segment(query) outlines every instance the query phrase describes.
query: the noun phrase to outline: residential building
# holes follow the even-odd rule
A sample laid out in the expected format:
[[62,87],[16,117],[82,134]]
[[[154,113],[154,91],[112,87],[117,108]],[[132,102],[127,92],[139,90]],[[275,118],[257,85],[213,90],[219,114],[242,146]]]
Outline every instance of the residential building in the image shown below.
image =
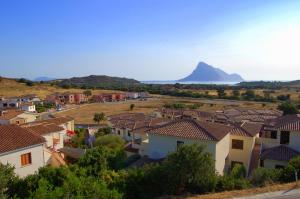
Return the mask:
[[22,102],[20,106],[21,110],[28,112],[36,112],[35,104],[32,102]]
[[264,125],[262,130],[260,134],[260,140],[262,147],[260,156],[261,162],[261,166],[269,168],[281,168],[287,165],[288,161],[292,158],[300,155],[300,117],[299,113],[294,115],[288,115],[284,116],[271,120],[267,121]]
[[38,169],[44,166],[45,164],[43,152],[43,146],[46,141],[43,137],[37,135],[24,128],[14,125],[4,125],[0,127],[0,135],[1,139],[0,150],[0,162],[3,164],[10,164],[15,167],[15,173],[21,177],[24,177],[28,175],[33,174],[38,171]]
[[143,156],[146,155],[146,147],[148,143],[148,136],[146,131],[156,126],[162,125],[170,121],[169,119],[161,118],[153,118],[146,115],[142,113],[126,113],[110,116],[109,117],[109,122],[112,129],[112,133],[121,137],[129,143],[125,150],[134,153],[138,153]]
[[57,125],[49,123],[50,124],[44,123],[37,123],[36,125],[26,126],[22,126],[31,132],[35,134],[43,137],[46,141],[45,145],[44,146],[44,160],[46,165],[50,164],[51,163],[51,159],[53,152],[57,151],[62,148],[64,147],[64,141],[66,138],[67,134],[67,130]]
[[236,164],[241,164],[245,166],[247,172],[249,172],[252,158],[252,154],[255,144],[255,138],[258,137],[261,126],[253,123],[250,124],[246,123],[240,126],[236,125],[226,125],[218,123],[209,122],[190,119],[179,119],[181,120],[176,120],[161,126],[155,127],[147,131],[149,142],[148,146],[146,150],[149,157],[153,159],[158,159],[165,158],[168,153],[176,151],[179,146],[183,144],[191,144],[196,143],[205,146],[205,151],[211,153],[215,161],[215,168],[218,173],[222,175],[225,172],[229,171]]
[[127,98],[130,99],[135,99],[139,98],[139,93],[137,92],[127,92],[126,95]]
[[13,109],[6,109],[4,110],[0,110],[0,125],[5,125],[14,124],[18,125],[27,123],[35,121],[37,117],[37,115],[30,113],[25,112],[21,110]]
[[95,95],[94,94],[92,98],[94,102],[110,102],[125,101],[126,99],[126,95],[122,93],[105,93],[103,94]]

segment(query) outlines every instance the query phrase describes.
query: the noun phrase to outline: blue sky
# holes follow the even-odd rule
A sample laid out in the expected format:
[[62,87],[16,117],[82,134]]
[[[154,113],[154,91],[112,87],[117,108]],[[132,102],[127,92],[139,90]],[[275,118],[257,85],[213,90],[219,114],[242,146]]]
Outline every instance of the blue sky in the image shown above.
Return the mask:
[[102,74],[134,78],[140,80],[170,80],[179,79],[189,74],[195,67],[200,60],[218,67],[230,73],[238,73],[248,80],[285,80],[300,79],[300,61],[299,57],[300,47],[300,1],[284,0],[254,0],[248,1],[242,0],[125,0],[9,0],[2,0],[0,4],[0,76],[33,78],[39,76],[62,77],[83,76],[93,74]]

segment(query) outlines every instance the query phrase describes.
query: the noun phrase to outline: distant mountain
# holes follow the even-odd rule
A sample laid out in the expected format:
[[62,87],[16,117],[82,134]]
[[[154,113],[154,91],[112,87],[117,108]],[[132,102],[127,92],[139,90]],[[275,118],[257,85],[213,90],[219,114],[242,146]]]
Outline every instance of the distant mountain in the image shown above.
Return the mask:
[[70,85],[83,86],[96,87],[103,86],[108,84],[113,85],[135,84],[141,83],[140,82],[134,79],[123,78],[117,77],[113,77],[102,75],[89,75],[91,76],[81,77],[74,77],[69,79],[65,79],[57,80],[55,81],[59,81],[59,85],[63,86],[64,85]]
[[37,82],[38,81],[50,81],[56,79],[54,78],[43,76],[40,77],[38,77],[34,79],[32,80]]
[[236,74],[229,74],[218,68],[216,68],[207,64],[203,62],[200,62],[197,66],[195,70],[188,76],[182,79],[178,80],[179,81],[214,81],[233,82],[239,82],[244,81],[242,77],[240,75]]

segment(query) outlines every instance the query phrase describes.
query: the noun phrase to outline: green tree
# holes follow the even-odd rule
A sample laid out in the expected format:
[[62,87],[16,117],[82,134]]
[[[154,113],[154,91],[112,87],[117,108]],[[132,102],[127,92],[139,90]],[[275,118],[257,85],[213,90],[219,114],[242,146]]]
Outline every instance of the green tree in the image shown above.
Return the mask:
[[255,99],[256,95],[255,97],[255,92],[252,90],[247,90],[243,95],[246,100],[250,100]]
[[245,178],[246,176],[246,169],[244,165],[239,164],[235,164],[231,171],[230,175],[234,178],[237,179]]
[[240,97],[240,91],[238,90],[233,90],[232,93],[233,98],[235,99],[239,99]]
[[9,164],[5,165],[4,165],[0,163],[0,198],[5,198],[7,197],[7,193],[6,193],[9,188],[14,182],[17,179],[14,172],[14,167],[10,166]]
[[117,135],[107,134],[109,135],[105,135],[97,137],[95,142],[94,145],[95,146],[105,146],[111,148],[123,148],[125,144],[124,140],[118,136]]
[[220,88],[218,89],[217,90],[218,98],[222,99],[226,97],[225,89],[221,88]]
[[100,122],[105,120],[106,118],[104,113],[103,112],[101,113],[95,113],[94,116],[93,120],[97,123],[99,124]]
[[82,93],[88,97],[92,95],[92,91],[90,90],[86,90]]
[[78,161],[78,165],[82,168],[86,169],[86,170],[89,175],[96,176],[100,176],[102,172],[107,170],[110,169],[114,170],[115,169],[120,169],[124,167],[126,156],[125,151],[122,149],[111,149],[107,147],[101,146],[99,146],[92,149],[89,149],[83,157]]
[[293,114],[297,114],[298,112],[298,111],[297,107],[293,104],[289,102],[285,102],[281,104],[280,104],[277,109],[284,112],[282,113],[285,115]]
[[134,110],[135,104],[130,104],[130,109],[132,112],[133,108]]
[[179,194],[187,191],[201,193],[212,191],[215,189],[216,182],[216,178],[214,166],[214,161],[211,154],[204,152],[204,147],[199,145],[194,144],[192,145],[183,145],[179,147],[177,151],[168,155],[162,166],[167,175],[168,183],[167,191],[171,194]]

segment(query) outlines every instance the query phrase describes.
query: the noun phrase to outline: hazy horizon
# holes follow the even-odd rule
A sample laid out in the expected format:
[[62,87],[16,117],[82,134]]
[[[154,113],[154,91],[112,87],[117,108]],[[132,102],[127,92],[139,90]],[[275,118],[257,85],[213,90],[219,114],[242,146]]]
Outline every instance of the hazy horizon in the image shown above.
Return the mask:
[[24,77],[30,79],[42,76],[57,78],[65,78],[92,75],[105,75],[132,78],[142,81],[165,80],[177,80],[189,75],[195,68],[199,62],[203,61],[228,73],[236,73],[240,75],[246,80],[295,80],[300,79],[300,61],[298,57],[300,45],[300,2],[275,0],[231,1],[220,0],[215,2],[194,0],[189,1],[177,0],[132,0],[128,1],[116,0],[94,0],[88,1],[72,0],[58,1],[60,0],[44,1],[30,0],[26,1],[15,0],[0,2],[0,76],[19,78]]

